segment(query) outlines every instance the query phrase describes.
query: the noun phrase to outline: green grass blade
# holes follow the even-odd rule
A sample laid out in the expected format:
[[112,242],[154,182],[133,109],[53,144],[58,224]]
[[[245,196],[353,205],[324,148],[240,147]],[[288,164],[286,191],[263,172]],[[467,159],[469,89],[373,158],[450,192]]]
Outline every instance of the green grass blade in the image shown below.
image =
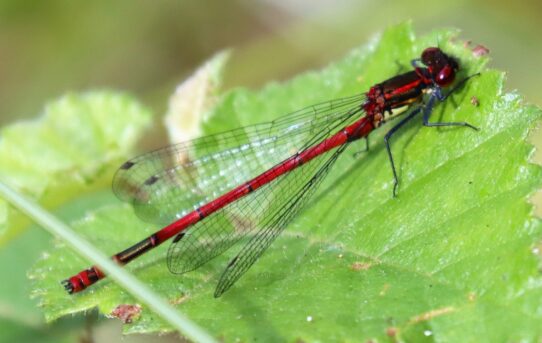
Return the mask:
[[134,296],[143,302],[159,315],[187,337],[199,342],[215,342],[215,340],[206,332],[186,317],[177,311],[129,273],[115,264],[106,256],[86,241],[74,233],[70,228],[55,217],[37,205],[11,189],[7,185],[0,181],[0,195],[42,227],[54,235],[59,237],[65,241],[76,251],[89,260],[100,267],[106,274]]

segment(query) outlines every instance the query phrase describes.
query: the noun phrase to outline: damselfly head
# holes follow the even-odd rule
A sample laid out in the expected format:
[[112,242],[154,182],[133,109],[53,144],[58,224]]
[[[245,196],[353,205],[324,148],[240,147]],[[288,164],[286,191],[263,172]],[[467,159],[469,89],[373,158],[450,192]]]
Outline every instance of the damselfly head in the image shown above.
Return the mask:
[[431,47],[424,50],[421,56],[422,63],[426,65],[435,83],[442,87],[448,86],[454,81],[456,72],[460,68],[457,59],[446,54],[439,48],[435,47]]

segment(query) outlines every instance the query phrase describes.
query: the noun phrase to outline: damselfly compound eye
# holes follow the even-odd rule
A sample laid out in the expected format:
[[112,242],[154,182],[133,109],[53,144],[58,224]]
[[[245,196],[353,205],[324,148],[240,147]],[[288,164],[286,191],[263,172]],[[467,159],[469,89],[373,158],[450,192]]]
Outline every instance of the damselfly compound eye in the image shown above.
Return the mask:
[[453,68],[449,65],[446,65],[443,69],[438,72],[435,78],[435,81],[439,86],[444,87],[449,85],[454,81],[455,77],[455,72]]

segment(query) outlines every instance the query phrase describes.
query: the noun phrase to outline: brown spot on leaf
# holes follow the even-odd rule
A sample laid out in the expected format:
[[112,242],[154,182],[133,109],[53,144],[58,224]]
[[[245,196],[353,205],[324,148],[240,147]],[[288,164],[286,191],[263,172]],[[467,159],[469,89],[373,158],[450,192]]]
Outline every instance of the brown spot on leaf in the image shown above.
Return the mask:
[[141,311],[141,306],[137,305],[123,304],[119,305],[112,311],[110,315],[113,317],[119,318],[124,324],[131,323],[132,323],[133,319],[138,317]]
[[410,319],[410,323],[416,323],[424,321],[430,320],[433,318],[453,312],[456,310],[454,307],[451,306],[429,311],[416,316]]
[[479,104],[479,100],[476,96],[472,96],[470,100],[471,104],[476,107],[478,107],[480,103]]
[[387,336],[391,337],[395,337],[397,334],[398,329],[395,327],[388,327],[386,331]]
[[355,262],[351,265],[351,269],[355,271],[365,270],[369,269],[372,265],[372,263],[364,262]]
[[184,302],[188,299],[188,297],[187,295],[183,295],[181,296],[171,300],[170,303],[170,304],[174,305],[178,305]]

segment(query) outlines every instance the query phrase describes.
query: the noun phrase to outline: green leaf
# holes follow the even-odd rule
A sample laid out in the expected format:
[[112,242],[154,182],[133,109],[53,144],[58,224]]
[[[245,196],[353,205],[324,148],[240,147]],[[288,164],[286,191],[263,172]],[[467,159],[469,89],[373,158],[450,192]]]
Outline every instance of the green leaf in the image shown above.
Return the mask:
[[[48,208],[53,208],[82,193],[90,191],[110,183],[113,165],[117,163],[133,152],[134,145],[140,138],[142,131],[150,125],[151,114],[130,96],[108,91],[101,91],[82,94],[71,93],[47,105],[43,116],[35,120],[15,123],[0,130],[0,177],[18,190],[37,199]],[[9,229],[0,239],[4,242],[21,230],[27,224],[26,220],[0,199],[0,232]]]
[[[471,51],[451,39],[455,32],[441,31],[416,39],[408,23],[389,29],[369,46],[354,50],[344,59],[318,72],[307,73],[282,84],[272,84],[257,92],[238,90],[226,95],[202,130],[208,133],[272,119],[283,113],[326,99],[355,94],[399,72],[399,65],[408,68],[410,60],[438,41],[443,49],[459,58],[463,67],[460,77],[482,72],[453,97],[436,107],[432,121],[467,121],[479,127],[479,132],[464,128],[440,129],[422,127],[421,120],[410,122],[392,142],[401,182],[398,198],[391,198],[393,181],[382,139],[389,125],[371,135],[371,152],[355,158],[353,153],[364,148],[364,143],[355,143],[339,160],[314,199],[241,280],[218,300],[211,295],[229,256],[222,256],[194,272],[179,276],[170,275],[165,264],[165,245],[142,257],[127,268],[198,323],[226,341],[388,341],[531,341],[542,335],[542,282],[540,258],[542,228],[526,198],[541,185],[542,169],[527,162],[533,148],[524,141],[530,130],[542,116],[540,109],[524,104],[519,94],[504,92],[504,73],[483,68],[487,59],[474,57]],[[105,280],[76,296],[66,295],[57,282],[87,266],[85,261],[60,244],[30,272],[47,320],[96,307],[107,316],[119,304],[138,303],[116,285]],[[128,206],[111,205],[97,210],[75,224],[75,228],[95,244],[112,253],[125,248],[157,229],[137,220]],[[125,327],[126,332],[163,332],[171,328],[144,307],[138,319]],[[471,96],[478,98],[479,106],[471,104]]]
[[[114,165],[131,154],[143,130],[150,124],[150,113],[131,97],[120,93],[102,91],[79,94],[68,94],[46,106],[44,114],[36,120],[15,123],[0,130],[0,179],[7,181],[21,191],[34,197],[50,209],[72,200],[61,214],[65,218],[79,218],[85,211],[73,207],[73,200],[82,204],[83,193],[95,192],[99,188],[109,187]],[[59,341],[63,332],[76,329],[57,325],[46,327],[40,311],[28,296],[30,286],[27,281],[27,271],[45,248],[50,249],[49,236],[39,227],[26,228],[29,221],[0,198],[0,270],[9,277],[4,278],[0,286],[0,321],[10,329],[0,330],[7,337],[24,337],[25,341],[39,338]]]

